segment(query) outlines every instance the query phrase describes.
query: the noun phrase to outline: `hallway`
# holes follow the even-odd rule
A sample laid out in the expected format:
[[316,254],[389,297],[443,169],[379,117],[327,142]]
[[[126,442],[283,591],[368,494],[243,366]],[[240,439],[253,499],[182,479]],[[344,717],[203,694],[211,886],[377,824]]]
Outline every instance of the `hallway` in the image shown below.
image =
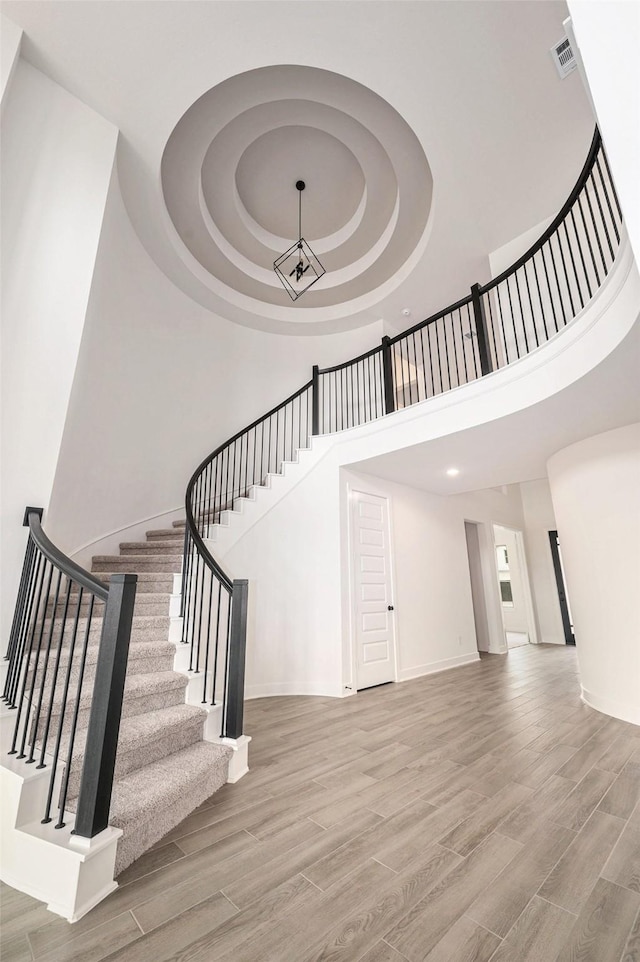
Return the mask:
[[50,914],[42,905],[3,886],[3,959],[7,962],[100,962],[188,962],[309,962],[322,959],[349,962],[569,962],[636,962],[640,957],[640,729],[595,712],[579,700],[575,649],[552,646],[525,646],[504,656],[484,655],[479,663],[408,682],[369,689],[350,699],[284,697],[248,702],[245,729],[251,735],[250,774],[235,785],[228,785],[122,874],[120,889],[73,927]]

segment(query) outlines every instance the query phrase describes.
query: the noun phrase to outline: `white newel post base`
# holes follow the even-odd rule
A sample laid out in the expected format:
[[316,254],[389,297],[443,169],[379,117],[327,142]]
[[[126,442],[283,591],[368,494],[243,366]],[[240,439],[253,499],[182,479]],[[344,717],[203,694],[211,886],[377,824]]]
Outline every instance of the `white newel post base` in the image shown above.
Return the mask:
[[232,748],[234,752],[229,764],[229,771],[228,782],[233,783],[237,782],[249,771],[248,760],[248,747],[251,740],[251,736],[243,735],[237,739],[225,738],[218,739],[220,743],[228,746]]
[[55,819],[44,826],[41,819],[45,809],[50,769],[37,769],[5,755],[0,771],[2,868],[0,873],[2,881],[20,891],[46,903],[49,910],[72,922],[79,920],[117,887],[113,877],[117,845],[122,830],[109,827],[92,839],[79,838],[71,834],[73,816],[69,816],[70,827],[54,829]]

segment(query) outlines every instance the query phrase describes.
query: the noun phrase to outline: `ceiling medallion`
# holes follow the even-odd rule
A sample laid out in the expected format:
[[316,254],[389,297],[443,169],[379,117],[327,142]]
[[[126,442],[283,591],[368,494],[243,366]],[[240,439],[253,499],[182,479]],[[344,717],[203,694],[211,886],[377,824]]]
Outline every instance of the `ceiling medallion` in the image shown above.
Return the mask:
[[284,253],[278,257],[274,263],[274,270],[290,297],[294,301],[310,288],[326,271],[302,235],[301,220],[301,204],[302,192],[306,186],[304,181],[298,180],[295,185],[299,195],[298,240]]

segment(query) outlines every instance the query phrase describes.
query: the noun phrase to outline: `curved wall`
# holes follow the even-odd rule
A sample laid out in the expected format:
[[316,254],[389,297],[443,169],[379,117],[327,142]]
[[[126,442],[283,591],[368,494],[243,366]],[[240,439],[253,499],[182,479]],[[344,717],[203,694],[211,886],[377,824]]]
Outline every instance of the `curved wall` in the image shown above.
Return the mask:
[[583,699],[595,709],[635,724],[640,724],[640,607],[637,602],[640,579],[640,424],[634,424],[580,441],[554,455],[548,462],[548,471],[575,627]]

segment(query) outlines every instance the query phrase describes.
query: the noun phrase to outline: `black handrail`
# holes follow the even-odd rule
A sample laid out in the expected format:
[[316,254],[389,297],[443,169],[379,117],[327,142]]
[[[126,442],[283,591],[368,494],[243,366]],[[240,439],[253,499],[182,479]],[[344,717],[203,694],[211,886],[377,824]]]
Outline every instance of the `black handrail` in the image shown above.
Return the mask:
[[[530,353],[560,331],[590,301],[611,269],[620,243],[622,214],[600,135],[596,128],[586,162],[565,204],[541,236],[511,267],[484,285],[474,284],[469,294],[394,337],[383,337],[381,344],[341,364],[322,369],[314,365],[311,380],[280,404],[217,448],[197,468],[187,486],[187,519],[183,568],[184,641],[191,644],[194,671],[200,670],[203,623],[208,635],[202,646],[208,657],[212,620],[216,621],[216,648],[213,656],[216,667],[221,618],[220,590],[235,594],[235,585],[217,564],[207,546],[210,530],[253,486],[265,483],[267,474],[278,473],[284,461],[293,459],[298,449],[308,446],[310,436],[346,430],[476,380]],[[202,566],[219,582],[217,609],[212,602],[212,581],[208,608],[203,596]],[[227,647],[242,643],[226,616]],[[280,452],[280,418],[283,413],[284,443]],[[298,431],[295,427],[295,401],[298,405]],[[244,665],[244,651],[234,654]],[[246,623],[246,610],[237,616]],[[275,446],[271,436],[275,418]],[[236,678],[235,697],[240,697]]]
[[[52,809],[59,810],[55,829],[64,827],[72,809],[76,811],[74,833],[90,839],[108,826],[108,822],[137,578],[134,574],[113,574],[108,586],[84,570],[60,551],[43,532],[41,524],[42,509],[29,507],[25,510],[24,525],[30,529],[6,658],[9,662],[3,698],[7,706],[17,712],[9,754],[41,769],[50,767],[48,792],[42,823],[52,822]],[[88,651],[96,615],[103,614],[94,680],[88,678]]]

